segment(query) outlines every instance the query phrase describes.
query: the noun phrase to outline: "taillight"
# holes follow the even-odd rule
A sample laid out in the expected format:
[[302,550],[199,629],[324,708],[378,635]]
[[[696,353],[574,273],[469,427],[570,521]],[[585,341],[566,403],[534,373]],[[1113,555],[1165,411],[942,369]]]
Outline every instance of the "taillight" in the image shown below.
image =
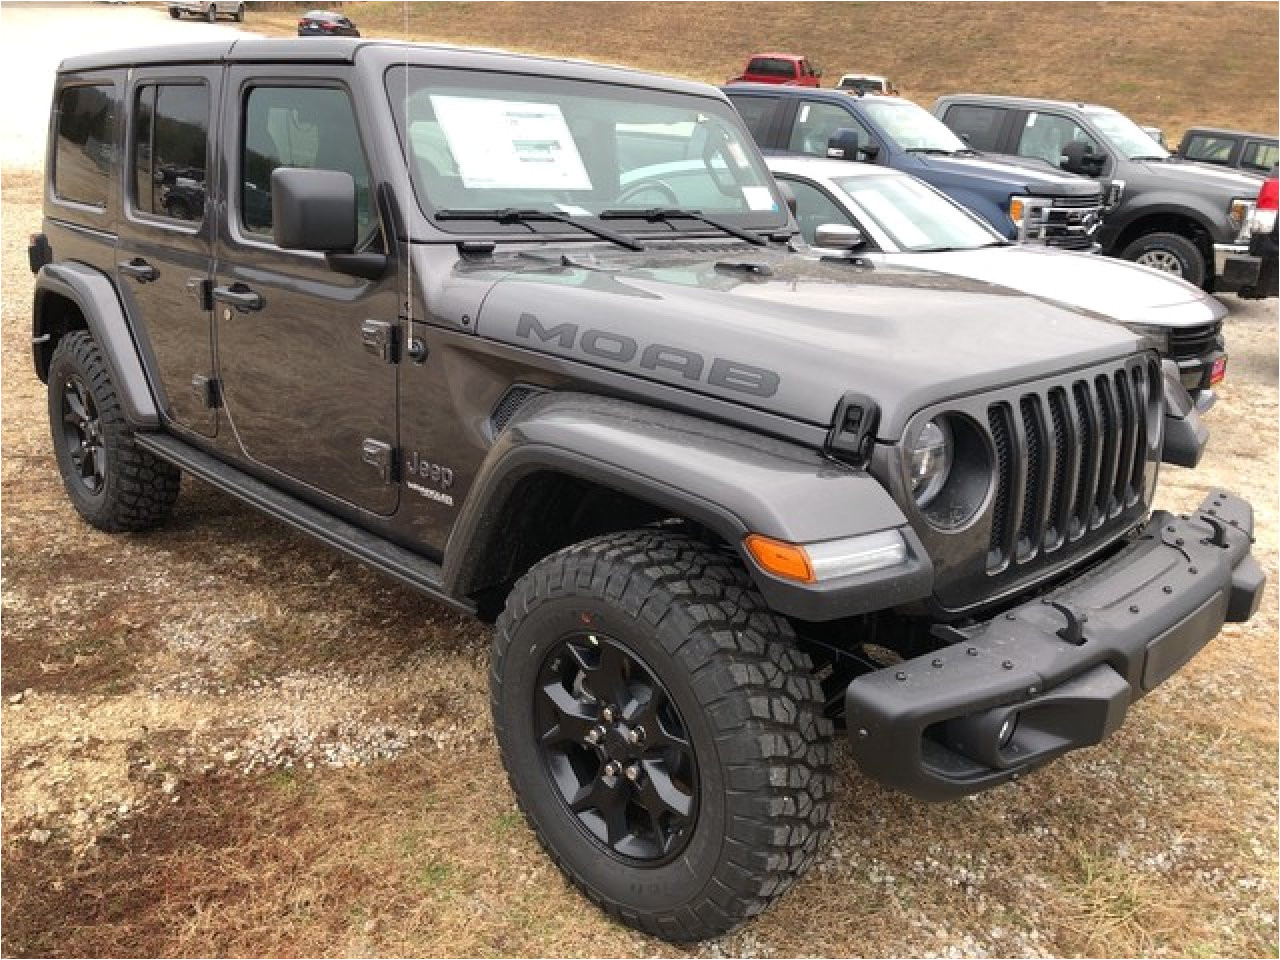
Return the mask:
[[1275,211],[1280,205],[1280,178],[1270,178],[1264,182],[1257,199],[1257,209]]
[[1266,235],[1271,233],[1276,225],[1280,200],[1280,178],[1270,178],[1265,181],[1259,193],[1254,211],[1251,220],[1251,234]]
[[298,21],[298,27],[304,27],[308,25],[308,22],[305,18]]

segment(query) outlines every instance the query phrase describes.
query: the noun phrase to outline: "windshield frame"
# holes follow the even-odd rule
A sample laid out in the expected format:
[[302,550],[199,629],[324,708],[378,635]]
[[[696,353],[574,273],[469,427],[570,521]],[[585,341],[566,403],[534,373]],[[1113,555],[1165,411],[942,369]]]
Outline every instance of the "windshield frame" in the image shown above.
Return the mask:
[[[1172,156],[1171,152],[1160,145],[1134,121],[1126,115],[1111,108],[1099,106],[1081,107],[1081,112],[1099,139],[1116,153],[1131,161],[1143,159],[1165,160]],[[1138,136],[1134,136],[1133,153],[1122,148],[1122,135],[1128,135],[1133,130]],[[1119,118],[1120,124],[1114,127],[1109,124],[1111,117]],[[1100,122],[1100,118],[1109,118],[1104,122]]]
[[918,191],[920,195],[934,197],[940,206],[951,210],[974,227],[975,231],[985,237],[985,242],[959,247],[947,247],[959,251],[965,251],[1005,245],[1008,241],[988,223],[929,184],[914,177],[887,172],[872,175],[842,176],[830,175],[826,178],[841,204],[862,223],[874,231],[877,243],[883,252],[926,255],[940,251],[928,247],[923,248],[906,244],[903,239],[861,200],[856,192],[851,192],[846,185],[867,185],[873,189],[886,184],[902,184],[909,190]]
[[[768,234],[790,229],[790,213],[747,127],[726,97],[713,90],[680,90],[661,85],[607,81],[576,75],[578,71],[555,73],[508,72],[499,67],[460,69],[447,65],[400,60],[384,65],[381,84],[412,198],[403,208],[415,208],[432,230],[455,236],[455,240],[482,237],[509,240],[600,242],[571,224],[538,221],[522,223],[475,220],[437,220],[435,215],[442,209],[481,210],[496,204],[477,201],[433,203],[427,184],[423,181],[409,136],[406,114],[408,99],[425,88],[448,96],[453,89],[472,91],[491,85],[496,100],[513,93],[527,96],[536,91],[545,92],[549,103],[559,94],[591,98],[658,104],[707,114],[733,131],[748,165],[742,169],[748,174],[754,173],[760,188],[767,189],[773,209],[731,211],[711,207],[702,211],[740,228]],[[638,217],[608,221],[613,229],[649,239],[725,236],[721,231],[695,220],[647,221],[642,214],[655,203],[636,208]],[[519,204],[530,209],[564,212],[555,201]],[[580,217],[584,222],[599,223],[594,212]],[[473,187],[467,191],[481,197]],[[611,202],[601,210],[618,204]],[[691,205],[684,209],[702,209]]]

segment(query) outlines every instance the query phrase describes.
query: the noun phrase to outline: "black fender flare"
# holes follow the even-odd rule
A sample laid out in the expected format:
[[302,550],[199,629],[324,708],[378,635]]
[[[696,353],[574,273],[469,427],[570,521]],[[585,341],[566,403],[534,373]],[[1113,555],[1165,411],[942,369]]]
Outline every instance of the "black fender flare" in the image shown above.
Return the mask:
[[1196,223],[1215,243],[1222,239],[1226,210],[1216,211],[1202,198],[1194,196],[1187,200],[1169,191],[1162,191],[1155,196],[1144,198],[1144,202],[1128,209],[1117,215],[1109,215],[1107,225],[1113,232],[1116,246],[1115,253],[1120,254],[1119,239],[1134,224],[1148,217],[1163,216],[1175,216]]
[[[445,589],[454,596],[468,595],[477,584],[488,551],[504,547],[504,532],[498,518],[521,479],[540,472],[558,473],[599,484],[705,526],[738,550],[773,609],[808,619],[826,619],[896,605],[927,596],[932,588],[932,565],[902,512],[882,485],[867,472],[825,458],[819,452],[724,424],[618,399],[569,392],[545,394],[525,405],[497,439],[476,476],[446,546],[443,574]],[[898,528],[907,542],[910,560],[903,570],[883,571],[838,584],[837,591],[785,582],[757,568],[745,550],[742,539],[751,532],[792,543],[809,543]]]
[[123,307],[111,279],[98,270],[77,261],[43,265],[36,277],[33,304],[33,352],[37,375],[44,381],[47,377],[47,351],[42,349],[55,332],[45,328],[45,299],[51,295],[63,297],[76,304],[103,354],[127,420],[136,429],[156,429],[161,421],[156,401]]

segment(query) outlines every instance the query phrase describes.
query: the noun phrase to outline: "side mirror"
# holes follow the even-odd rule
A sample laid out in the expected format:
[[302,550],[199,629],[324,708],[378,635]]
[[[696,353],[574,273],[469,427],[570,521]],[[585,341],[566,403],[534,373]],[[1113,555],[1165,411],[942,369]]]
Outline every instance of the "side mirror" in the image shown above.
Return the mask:
[[1096,154],[1089,143],[1079,140],[1074,140],[1067,143],[1062,149],[1062,161],[1060,165],[1062,169],[1068,172],[1088,176],[1095,177],[1101,174],[1107,157],[1103,154]]
[[797,198],[789,183],[784,180],[777,180],[776,183],[787,207],[793,217],[797,216],[798,204]]
[[353,251],[357,240],[357,205],[354,179],[348,172],[330,170],[281,167],[273,171],[271,179],[272,230],[274,242],[282,248],[337,253]]
[[828,140],[826,154],[828,158],[856,161],[859,157],[861,150],[861,142],[857,131],[849,128],[838,128]]
[[815,231],[814,247],[843,251],[853,251],[866,245],[866,239],[858,228],[848,224],[829,223],[818,226]]

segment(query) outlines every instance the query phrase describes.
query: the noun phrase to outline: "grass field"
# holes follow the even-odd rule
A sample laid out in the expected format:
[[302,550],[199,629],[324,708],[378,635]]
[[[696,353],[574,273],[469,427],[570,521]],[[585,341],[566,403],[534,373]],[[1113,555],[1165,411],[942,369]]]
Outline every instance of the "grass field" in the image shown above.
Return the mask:
[[[1100,102],[1124,111],[1140,123],[1161,126],[1172,144],[1189,125],[1206,124],[1274,132],[1277,127],[1279,8],[1275,3],[969,3],[761,2],[617,3],[585,2],[404,3],[372,2],[341,4],[366,35],[478,45],[617,63],[719,83],[740,71],[749,53],[773,49],[805,53],[824,69],[824,84],[833,84],[843,72],[860,71],[890,75],[905,96],[929,108],[942,93],[985,92]],[[298,14],[291,10],[252,10],[248,29],[294,34]]]

